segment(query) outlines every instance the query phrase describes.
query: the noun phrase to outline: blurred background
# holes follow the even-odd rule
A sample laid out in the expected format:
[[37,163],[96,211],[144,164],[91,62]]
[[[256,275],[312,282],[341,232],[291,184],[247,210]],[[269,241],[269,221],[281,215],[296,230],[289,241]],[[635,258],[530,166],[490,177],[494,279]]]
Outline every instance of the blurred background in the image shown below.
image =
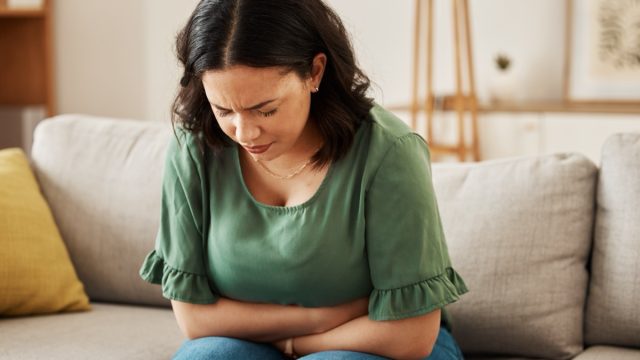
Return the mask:
[[[426,111],[419,111],[430,98],[432,132],[429,141],[435,144],[454,144],[462,138],[466,149],[477,148],[477,157],[445,156],[435,157],[434,161],[482,160],[565,151],[580,152],[598,164],[602,142],[613,132],[640,131],[640,31],[632,26],[614,40],[598,37],[610,27],[640,22],[640,2],[623,0],[434,0],[431,22],[426,15],[428,0],[404,0],[325,0],[342,18],[350,33],[361,66],[374,82],[371,96],[426,136]],[[193,0],[167,1],[141,0],[0,0],[0,148],[22,146],[28,153],[33,129],[41,119],[58,114],[75,113],[169,123],[171,101],[176,91],[180,70],[174,54],[174,36],[199,1]],[[458,16],[465,2],[468,6],[469,39],[460,39],[463,51],[469,44],[472,56],[456,50],[454,2],[458,7]],[[618,46],[628,59],[638,59],[605,71],[592,64],[594,59],[616,65],[616,59],[602,57],[603,48],[615,55],[613,45]],[[456,108],[456,58],[461,62],[464,121],[461,125]],[[432,98],[427,95],[427,40],[425,30],[432,29]],[[616,24],[596,23],[603,10],[613,15]],[[418,104],[419,108],[412,123],[412,104]],[[470,72],[475,87],[470,91]],[[458,26],[466,20],[458,17]]]

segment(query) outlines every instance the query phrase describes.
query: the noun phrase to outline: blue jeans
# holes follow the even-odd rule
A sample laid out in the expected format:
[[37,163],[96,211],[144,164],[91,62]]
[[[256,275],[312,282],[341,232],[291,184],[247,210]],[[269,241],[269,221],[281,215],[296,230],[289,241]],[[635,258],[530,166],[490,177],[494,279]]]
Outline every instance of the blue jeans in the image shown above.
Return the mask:
[[[172,360],[218,360],[222,359],[265,360],[282,360],[286,357],[278,350],[269,344],[259,343],[232,338],[220,337],[206,337],[197,339],[185,341],[174,356]],[[438,336],[436,343],[429,357],[424,360],[463,360],[463,354],[452,336],[445,328],[441,327]],[[324,351],[307,355],[299,358],[307,360],[383,360],[387,358],[371,354],[348,351]]]

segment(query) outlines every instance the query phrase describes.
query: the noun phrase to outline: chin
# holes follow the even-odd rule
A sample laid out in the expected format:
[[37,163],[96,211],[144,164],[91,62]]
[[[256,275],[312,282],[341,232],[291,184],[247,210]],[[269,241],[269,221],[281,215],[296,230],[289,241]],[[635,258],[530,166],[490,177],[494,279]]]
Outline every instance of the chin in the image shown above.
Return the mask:
[[276,154],[274,155],[267,153],[263,154],[250,154],[254,160],[267,161],[267,162],[275,159],[279,157],[280,155],[281,154]]
[[254,154],[247,151],[247,153],[251,158],[255,160],[266,161],[270,161],[275,159],[281,155],[279,152],[275,152],[274,149],[270,149],[264,153],[260,154]]

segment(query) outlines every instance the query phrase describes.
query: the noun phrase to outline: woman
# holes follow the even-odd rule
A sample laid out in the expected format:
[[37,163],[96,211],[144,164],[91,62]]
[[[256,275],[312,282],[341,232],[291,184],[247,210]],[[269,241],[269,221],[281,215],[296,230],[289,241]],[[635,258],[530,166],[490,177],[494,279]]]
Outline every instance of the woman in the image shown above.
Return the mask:
[[452,323],[443,308],[468,290],[451,265],[431,182],[429,153],[425,141],[394,116],[365,97],[370,82],[356,64],[346,32],[338,16],[319,0],[202,0],[177,38],[177,53],[185,70],[173,108],[176,136],[169,145],[163,182],[161,221],[155,248],[146,258],[139,274],[147,281],[162,285],[163,295],[170,299],[179,326],[188,339],[178,351],[176,359],[277,359],[301,357],[307,359],[462,359],[462,355],[450,333]]

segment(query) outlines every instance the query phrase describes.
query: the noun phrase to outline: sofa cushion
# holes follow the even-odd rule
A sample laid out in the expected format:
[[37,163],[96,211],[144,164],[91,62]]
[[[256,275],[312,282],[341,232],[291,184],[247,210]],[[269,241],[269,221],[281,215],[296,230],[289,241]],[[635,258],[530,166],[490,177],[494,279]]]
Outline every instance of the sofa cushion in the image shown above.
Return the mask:
[[613,345],[640,347],[640,163],[640,134],[615,134],[605,142],[602,151],[601,168],[597,194],[597,208],[594,245],[592,257],[592,275],[587,303],[585,340],[588,344]]
[[165,150],[172,132],[170,125],[150,122],[108,119],[78,115],[62,115],[41,122],[35,130],[32,157],[35,171],[45,197],[49,204],[80,278],[84,283],[88,294],[92,301],[169,305],[169,301],[162,297],[160,289],[141,280],[138,274],[138,270],[149,248],[153,247],[158,227],[160,203],[162,170]]
[[109,304],[92,303],[92,311],[88,312],[10,319],[0,319],[0,359],[24,360],[41,359],[79,359],[115,359],[170,359],[185,339],[182,335],[170,309]]
[[588,348],[582,353],[572,360],[636,360],[640,359],[640,349],[632,349],[619,347],[603,346],[594,346]]
[[70,311],[89,310],[89,301],[82,284],[79,280],[48,206],[41,194],[25,153],[17,148],[0,150],[0,316],[15,316]]
[[583,349],[583,315],[588,277],[586,266],[591,240],[597,167],[585,157],[575,154],[555,154],[536,157],[513,158],[469,164],[433,164],[434,183],[452,261],[468,284],[470,292],[457,303],[449,305],[454,324],[453,332],[465,354],[476,356],[482,355],[558,359],[576,355]]

